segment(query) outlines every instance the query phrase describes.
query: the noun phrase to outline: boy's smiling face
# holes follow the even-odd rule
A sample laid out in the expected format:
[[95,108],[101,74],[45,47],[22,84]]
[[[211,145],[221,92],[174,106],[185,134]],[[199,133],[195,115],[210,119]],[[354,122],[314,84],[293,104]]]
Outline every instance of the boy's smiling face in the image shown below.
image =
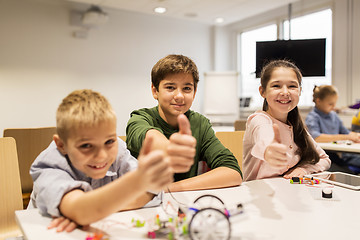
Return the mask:
[[191,74],[183,73],[176,74],[172,74],[168,75],[161,81],[159,85],[158,90],[152,85],[152,93],[154,98],[158,101],[159,109],[159,113],[162,118],[169,124],[174,127],[178,126],[177,125],[177,116],[189,110],[195,97],[196,91],[195,89],[193,76]]
[[62,140],[55,135],[54,139],[60,152],[68,155],[69,158],[74,167],[88,176],[94,179],[99,179],[103,178],[110,167],[115,160],[118,152],[118,147],[116,131],[116,120],[111,120],[99,123],[98,125],[91,127],[80,127],[72,131],[66,141]]

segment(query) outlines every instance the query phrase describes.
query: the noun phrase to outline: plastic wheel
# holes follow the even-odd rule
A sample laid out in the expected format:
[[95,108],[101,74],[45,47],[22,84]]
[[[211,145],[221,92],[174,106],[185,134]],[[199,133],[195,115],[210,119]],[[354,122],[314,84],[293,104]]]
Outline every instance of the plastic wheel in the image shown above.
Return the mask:
[[229,240],[231,235],[231,225],[229,220],[227,216],[221,211],[217,209],[213,208],[203,208],[194,214],[189,224],[189,236],[191,240]]
[[218,197],[214,195],[208,194],[204,195],[203,195],[194,200],[194,204],[193,207],[199,210],[206,208],[213,208],[223,210],[225,209],[225,205],[223,201]]

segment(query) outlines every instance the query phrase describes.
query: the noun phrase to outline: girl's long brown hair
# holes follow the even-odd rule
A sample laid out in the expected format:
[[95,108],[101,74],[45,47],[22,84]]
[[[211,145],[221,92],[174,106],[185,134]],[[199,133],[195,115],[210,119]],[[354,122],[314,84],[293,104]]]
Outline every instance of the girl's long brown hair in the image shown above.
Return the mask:
[[[295,167],[304,165],[309,164],[315,164],[319,161],[320,157],[315,148],[306,129],[306,127],[301,117],[297,106],[288,113],[287,120],[293,127],[293,138],[298,148],[296,153],[300,155],[300,160]],[[265,65],[262,70],[261,75],[261,85],[264,92],[271,77],[272,73],[275,69],[280,67],[292,69],[295,73],[297,77],[300,87],[302,82],[302,75],[299,69],[292,63],[286,60],[274,60]],[[264,100],[263,107],[263,111],[268,111],[268,104],[265,98]]]

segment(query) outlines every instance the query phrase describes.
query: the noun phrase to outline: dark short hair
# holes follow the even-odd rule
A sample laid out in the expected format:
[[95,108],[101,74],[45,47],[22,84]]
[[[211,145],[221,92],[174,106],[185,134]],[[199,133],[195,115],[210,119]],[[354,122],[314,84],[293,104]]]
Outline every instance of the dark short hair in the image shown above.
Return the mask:
[[151,80],[154,87],[158,90],[159,84],[167,75],[171,74],[184,73],[191,74],[193,78],[194,82],[194,86],[195,90],[199,81],[199,75],[197,67],[193,60],[188,57],[181,55],[177,55],[173,54],[165,57],[161,59],[153,66],[151,74]]

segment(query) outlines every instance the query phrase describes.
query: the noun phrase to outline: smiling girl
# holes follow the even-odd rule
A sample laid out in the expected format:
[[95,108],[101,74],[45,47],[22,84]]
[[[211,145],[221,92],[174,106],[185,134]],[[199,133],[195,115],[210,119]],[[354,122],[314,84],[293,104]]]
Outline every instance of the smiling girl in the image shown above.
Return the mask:
[[282,176],[286,178],[297,177],[301,177],[307,174],[327,170],[330,166],[330,160],[327,154],[319,147],[306,130],[297,107],[301,93],[301,84],[302,76],[300,71],[293,63],[283,60],[276,60],[267,64],[263,69],[261,75],[261,85],[258,90],[264,99],[263,110],[258,111],[248,117],[244,139],[244,181],[271,177]]

